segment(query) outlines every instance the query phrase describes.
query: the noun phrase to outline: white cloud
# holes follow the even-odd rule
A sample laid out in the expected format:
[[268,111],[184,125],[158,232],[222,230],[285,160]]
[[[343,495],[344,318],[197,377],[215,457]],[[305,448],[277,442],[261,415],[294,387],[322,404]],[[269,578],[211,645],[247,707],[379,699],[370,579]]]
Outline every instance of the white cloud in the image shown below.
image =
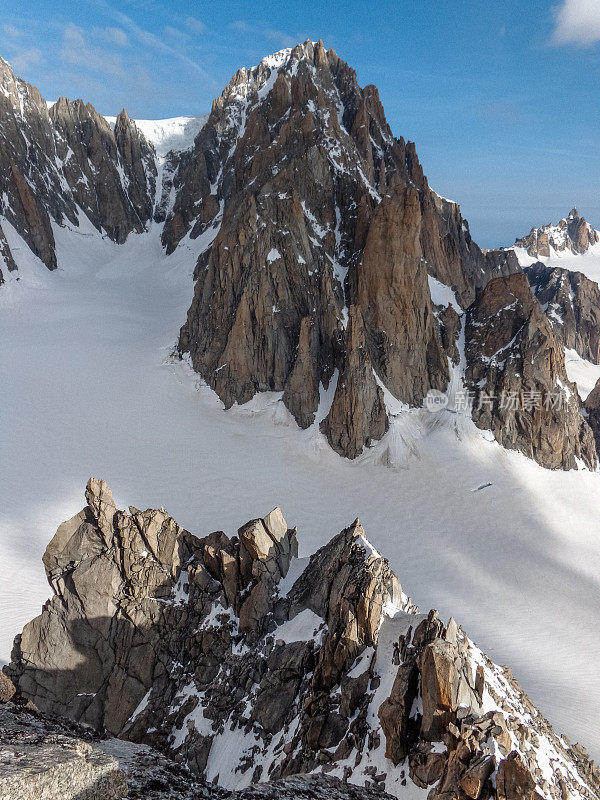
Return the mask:
[[70,23],[64,29],[60,55],[63,61],[69,64],[105,74],[110,74],[122,78],[125,74],[120,56],[89,44],[87,40],[85,31],[80,27]]
[[107,0],[90,0],[98,9],[111,16],[113,20],[127,32],[130,37],[156,53],[165,53],[177,59],[211,82],[212,79],[201,66],[183,52],[181,48],[172,46],[163,41],[160,37],[141,27],[130,17],[111,5]]
[[300,41],[300,38],[291,36],[282,31],[266,27],[254,26],[249,24],[243,20],[235,20],[228,25],[229,29],[243,36],[261,36],[268,40],[275,42],[280,48],[292,47]]
[[563,0],[562,5],[555,10],[556,23],[552,39],[553,43],[558,45],[575,44],[585,46],[600,41],[600,2],[596,0]]
[[102,30],[103,37],[109,42],[115,45],[123,47],[128,46],[128,38],[126,33],[121,28],[113,27],[108,27]]
[[188,42],[190,38],[189,34],[173,26],[167,25],[164,29],[165,34],[172,39],[178,41],[182,43]]
[[196,34],[200,34],[205,32],[206,28],[205,24],[201,21],[191,16],[188,16],[185,21],[186,26],[191,32]]
[[12,39],[16,39],[22,36],[22,32],[18,28],[13,25],[9,24],[2,25],[2,29],[5,35]]
[[10,63],[13,70],[17,75],[21,75],[27,72],[31,66],[40,64],[42,60],[42,52],[37,48],[22,49],[10,57]]

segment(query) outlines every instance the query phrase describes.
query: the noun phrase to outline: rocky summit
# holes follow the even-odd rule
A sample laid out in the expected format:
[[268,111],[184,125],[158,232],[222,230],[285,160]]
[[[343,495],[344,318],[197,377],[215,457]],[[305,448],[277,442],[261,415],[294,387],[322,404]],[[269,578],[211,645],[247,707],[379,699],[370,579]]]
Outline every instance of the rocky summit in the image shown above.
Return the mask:
[[[321,42],[306,41],[238,71],[216,101],[187,150],[157,151],[124,109],[110,124],[87,102],[62,98],[49,107],[36,88],[15,77],[9,65],[0,59],[0,267],[7,275],[15,271],[22,242],[52,271],[58,266],[55,232],[65,228],[78,244],[97,233],[121,245],[130,235],[148,235],[151,227],[167,253],[189,253],[191,303],[175,349],[216,393],[226,408],[247,403],[258,393],[273,392],[301,429],[315,427],[338,454],[354,460],[385,435],[398,408],[421,408],[430,393],[448,394],[458,381],[474,396],[473,419],[479,427],[491,430],[497,441],[551,468],[593,467],[597,461],[594,438],[566,376],[559,346],[574,347],[583,358],[599,361],[596,318],[600,311],[597,285],[583,278],[544,274],[542,267],[528,268],[532,288],[526,285],[514,249],[483,251],[474,242],[458,205],[438,195],[428,184],[413,143],[393,136],[375,86],[359,87],[354,70]],[[537,258],[561,249],[581,253],[598,241],[598,234],[574,211],[556,226],[537,229],[516,244]],[[502,330],[481,336],[499,287],[516,287],[519,302],[502,307]],[[542,414],[524,400],[533,392],[543,397],[561,385],[573,400]],[[506,413],[497,407],[505,390],[519,395],[519,408]],[[496,406],[480,405],[481,389],[494,394]],[[515,376],[499,375],[499,364],[513,364]]]
[[[0,716],[9,732],[0,733],[1,759],[34,736],[56,771],[73,770],[119,785],[122,780],[140,788],[140,763],[149,765],[148,746],[161,754],[152,761],[158,786],[169,768],[174,776],[186,775],[198,797],[225,797],[228,791],[245,789],[238,797],[370,797],[371,790],[412,799],[421,789],[431,799],[600,798],[600,774],[582,747],[556,735],[508,670],[492,663],[452,619],[445,625],[435,611],[419,614],[386,561],[369,543],[358,519],[309,558],[297,558],[299,531],[288,527],[279,508],[242,526],[233,538],[220,531],[199,537],[181,528],[164,510],[118,510],[104,481],[89,479],[84,510],[60,526],[43,558],[53,597],[15,640]],[[13,762],[7,780],[30,786],[28,762]],[[61,717],[92,726],[78,729]],[[201,794],[218,784],[222,794]],[[149,797],[188,797],[158,792]],[[86,738],[86,747],[65,739]]]
[[550,257],[552,253],[562,253],[583,254],[600,241],[600,233],[591,226],[579,213],[577,209],[573,208],[567,217],[562,219],[556,224],[549,223],[538,228],[533,227],[528,235],[515,241],[515,247],[525,249],[527,254],[535,258]]
[[433,309],[427,275],[455,288],[460,303],[467,306],[490,277],[519,269],[513,253],[483,253],[472,240],[457,205],[443,199],[430,189],[412,144],[392,136],[375,86],[359,87],[353,70],[322,43],[307,42],[264,60],[253,70],[240,70],[216,102],[190,156],[175,175],[177,198],[164,226],[163,241],[171,251],[185,235],[206,237],[208,246],[197,265],[194,298],[180,336],[180,353],[189,353],[193,364],[227,406],[248,401],[258,391],[281,391],[283,402],[302,428],[311,425],[319,408],[320,391],[339,375],[334,403],[322,426],[332,447],[352,459],[387,429],[385,408],[376,386],[378,379],[402,402],[419,406],[430,389],[445,390],[449,380],[448,364],[442,343],[443,331]]

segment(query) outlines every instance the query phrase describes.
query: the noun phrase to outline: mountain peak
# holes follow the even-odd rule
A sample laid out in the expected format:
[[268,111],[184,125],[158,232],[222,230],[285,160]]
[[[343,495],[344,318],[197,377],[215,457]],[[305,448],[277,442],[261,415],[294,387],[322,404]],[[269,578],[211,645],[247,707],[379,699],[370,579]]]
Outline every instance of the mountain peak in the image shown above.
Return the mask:
[[600,234],[580,214],[577,208],[573,207],[568,215],[555,224],[551,222],[540,227],[533,227],[528,235],[515,241],[515,247],[525,249],[528,255],[534,258],[548,258],[555,253],[570,252],[575,255],[587,252],[589,248],[600,241]]

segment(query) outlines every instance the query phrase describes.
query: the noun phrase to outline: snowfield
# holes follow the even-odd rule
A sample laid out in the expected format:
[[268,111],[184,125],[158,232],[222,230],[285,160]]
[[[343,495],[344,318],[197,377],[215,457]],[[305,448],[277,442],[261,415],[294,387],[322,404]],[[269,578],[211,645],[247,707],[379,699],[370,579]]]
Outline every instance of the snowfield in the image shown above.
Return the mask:
[[[159,159],[164,159],[170,151],[180,152],[191,148],[197,135],[208,119],[208,114],[177,117],[161,120],[134,120],[137,127],[145,137],[154,147]],[[117,118],[112,116],[104,117],[113,129]]]
[[[49,273],[2,220],[20,268],[0,290],[0,411],[0,659],[9,660],[12,640],[50,595],[40,557],[58,525],[84,507],[83,489],[89,475],[105,478],[119,506],[165,507],[177,521],[200,536],[218,528],[233,533],[243,523],[281,505],[289,525],[299,525],[300,556],[306,556],[359,516],[374,547],[389,559],[405,590],[424,611],[436,606],[445,620],[452,614],[476,643],[497,663],[510,664],[516,677],[556,728],[600,757],[600,685],[595,678],[600,657],[600,473],[547,471],[518,453],[505,451],[466,417],[447,411],[408,410],[396,401],[389,434],[354,463],[340,458],[328,446],[316,427],[301,432],[274,392],[228,411],[186,364],[169,358],[193,293],[192,273],[201,243],[185,239],[169,259],[161,251],[158,227],[118,247],[84,224],[77,231],[55,228],[60,270]],[[319,419],[326,414],[333,390],[323,394]],[[460,375],[455,371],[450,392],[460,385]]]
[[551,255],[547,257],[531,257],[524,248],[517,247],[513,248],[521,267],[529,266],[534,263],[541,262],[547,266],[561,268],[582,273],[595,282],[600,282],[600,242],[591,247],[584,254],[575,254],[568,250],[559,252],[550,247]]

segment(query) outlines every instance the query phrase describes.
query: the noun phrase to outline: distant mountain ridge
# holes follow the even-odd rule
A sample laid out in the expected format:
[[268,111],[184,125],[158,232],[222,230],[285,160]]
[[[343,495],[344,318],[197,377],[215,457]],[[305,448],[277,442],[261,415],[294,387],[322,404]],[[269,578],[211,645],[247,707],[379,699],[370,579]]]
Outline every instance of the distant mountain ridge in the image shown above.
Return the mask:
[[514,246],[525,249],[530,256],[537,258],[544,257],[549,258],[553,252],[559,254],[566,251],[576,254],[583,254],[600,241],[600,233],[580,215],[577,209],[573,208],[567,216],[555,224],[549,223],[540,227],[534,227],[527,236],[517,239]]

